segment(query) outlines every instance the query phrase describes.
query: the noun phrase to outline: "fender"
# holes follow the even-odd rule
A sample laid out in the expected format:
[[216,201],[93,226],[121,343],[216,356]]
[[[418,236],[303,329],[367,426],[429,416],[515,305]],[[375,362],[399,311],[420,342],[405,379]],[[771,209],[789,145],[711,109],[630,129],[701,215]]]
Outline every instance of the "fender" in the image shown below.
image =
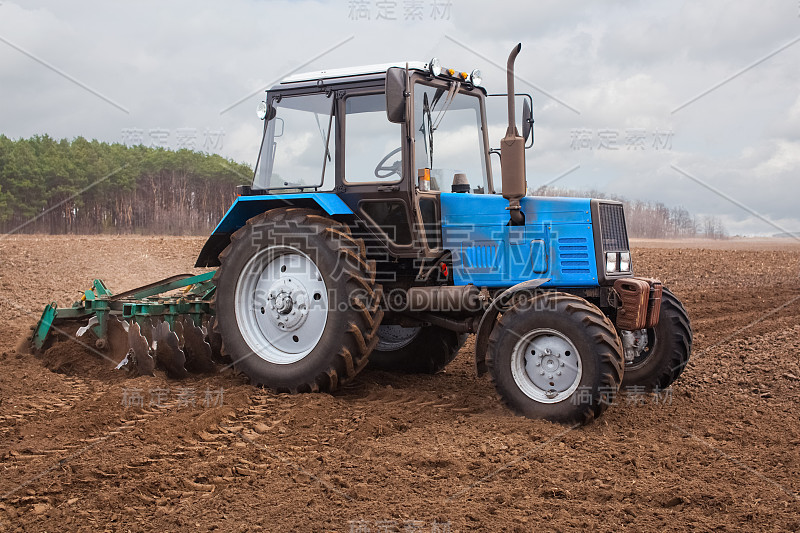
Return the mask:
[[550,281],[550,278],[543,278],[526,281],[513,286],[505,290],[497,297],[493,301],[484,313],[482,317],[476,333],[475,352],[475,364],[477,375],[480,376],[484,375],[488,370],[486,362],[486,355],[488,348],[489,338],[498,316],[506,307],[511,298],[517,294],[521,293],[530,292],[547,282]]
[[237,198],[220,221],[204,245],[196,261],[195,267],[210,267],[219,266],[218,255],[230,244],[230,236],[251,218],[270,210],[282,207],[297,207],[319,209],[332,216],[337,215],[353,215],[352,211],[336,194],[326,193],[303,193],[299,194],[280,194],[241,196]]

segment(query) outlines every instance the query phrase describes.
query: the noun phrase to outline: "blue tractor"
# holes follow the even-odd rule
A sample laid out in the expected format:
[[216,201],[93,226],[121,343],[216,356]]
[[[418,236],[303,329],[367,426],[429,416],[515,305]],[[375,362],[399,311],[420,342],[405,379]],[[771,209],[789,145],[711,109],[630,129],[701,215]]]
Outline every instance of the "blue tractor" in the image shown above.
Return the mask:
[[[591,421],[610,405],[622,386],[653,392],[669,386],[686,366],[693,341],[688,315],[678,299],[657,280],[634,277],[622,204],[607,200],[526,196],[525,151],[533,125],[530,97],[524,99],[521,135],[517,128],[513,67],[520,44],[508,58],[508,129],[497,150],[491,148],[486,119],[486,94],[478,71],[464,72],[440,66],[439,61],[324,71],[290,77],[268,90],[258,112],[265,126],[253,185],[239,187],[239,195],[203,247],[195,266],[219,268],[204,276],[180,277],[115,296],[100,282],[70,311],[48,306],[33,339],[40,349],[51,325],[61,319],[93,317],[80,333],[93,330],[98,349],[117,343],[119,366],[150,373],[158,362],[176,377],[225,359],[259,385],[286,392],[334,391],[366,366],[401,372],[438,372],[452,361],[470,333],[475,334],[475,366],[479,375],[489,372],[502,399],[512,410],[526,416],[570,423]],[[492,157],[500,156],[501,179],[492,176]],[[156,296],[177,287],[190,289],[178,297]]]

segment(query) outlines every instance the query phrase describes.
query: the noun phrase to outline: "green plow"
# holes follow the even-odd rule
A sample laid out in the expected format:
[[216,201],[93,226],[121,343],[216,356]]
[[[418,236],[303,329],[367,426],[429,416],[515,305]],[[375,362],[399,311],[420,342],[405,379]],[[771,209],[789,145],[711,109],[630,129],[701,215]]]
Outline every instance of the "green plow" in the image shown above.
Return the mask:
[[222,362],[220,338],[214,331],[214,315],[212,301],[216,288],[212,281],[215,271],[198,275],[182,274],[118,294],[113,294],[101,280],[94,280],[92,288],[84,292],[81,299],[68,308],[59,308],[55,302],[46,306],[34,330],[32,341],[34,349],[40,352],[44,350],[53,336],[59,334],[80,343],[106,358],[118,368],[144,375],[152,375],[156,366],[165,369],[170,376],[180,378],[191,372],[211,372],[216,362]]

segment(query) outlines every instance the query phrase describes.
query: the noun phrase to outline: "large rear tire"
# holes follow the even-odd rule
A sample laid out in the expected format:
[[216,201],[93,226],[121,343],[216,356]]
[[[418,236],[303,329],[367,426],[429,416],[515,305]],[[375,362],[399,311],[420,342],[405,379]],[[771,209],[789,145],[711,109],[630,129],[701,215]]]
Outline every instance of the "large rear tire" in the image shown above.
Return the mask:
[[621,345],[613,325],[597,307],[581,298],[566,293],[543,293],[532,298],[520,301],[501,316],[490,335],[487,357],[487,363],[498,393],[512,410],[529,418],[540,418],[563,423],[587,423],[601,414],[613,402],[622,380],[624,362]]
[[690,320],[687,312],[676,296],[664,287],[662,294],[659,322],[655,328],[647,330],[648,344],[631,363],[626,364],[623,388],[629,391],[657,392],[669,387],[683,372],[689,360],[693,338]]
[[378,331],[379,341],[370,358],[370,368],[394,372],[434,374],[444,369],[448,364],[454,360],[467,338],[467,334],[461,334],[436,326],[409,328],[391,325],[380,326]]
[[366,260],[364,242],[351,237],[347,226],[308,209],[284,208],[270,211],[251,219],[231,236],[231,243],[220,255],[221,265],[214,279],[217,285],[215,308],[217,324],[225,354],[230,356],[236,369],[248,376],[253,383],[284,392],[333,391],[352,378],[366,365],[370,353],[378,342],[377,331],[383,315],[380,305],[381,287],[375,283],[375,262]]

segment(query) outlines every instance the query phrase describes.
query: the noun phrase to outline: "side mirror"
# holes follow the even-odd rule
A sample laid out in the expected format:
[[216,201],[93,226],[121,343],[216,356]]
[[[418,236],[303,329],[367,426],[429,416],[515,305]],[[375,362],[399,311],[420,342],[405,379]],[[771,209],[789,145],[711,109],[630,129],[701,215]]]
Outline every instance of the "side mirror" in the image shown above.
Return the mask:
[[392,67],[387,70],[385,93],[386,97],[386,111],[389,122],[396,123],[403,123],[405,119],[406,99],[406,74],[404,69],[396,67]]
[[523,132],[522,135],[526,142],[531,134],[533,126],[533,122],[532,111],[528,98],[525,98],[523,106],[522,123]]

